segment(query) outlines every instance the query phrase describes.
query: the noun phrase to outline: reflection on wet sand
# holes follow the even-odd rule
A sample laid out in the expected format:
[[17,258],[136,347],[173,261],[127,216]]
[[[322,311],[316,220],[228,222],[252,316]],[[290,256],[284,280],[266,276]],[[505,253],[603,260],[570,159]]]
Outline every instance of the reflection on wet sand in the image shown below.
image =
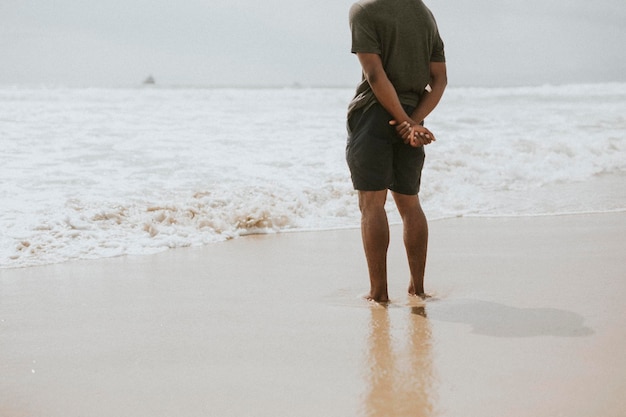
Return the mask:
[[398,329],[398,323],[393,328],[388,308],[377,305],[371,307],[371,317],[365,366],[366,390],[362,414],[369,417],[393,416],[398,417],[434,417],[434,380],[432,358],[431,326],[427,317],[425,307],[410,307],[406,316],[406,326],[403,325],[399,332],[398,340],[395,340],[392,329]]

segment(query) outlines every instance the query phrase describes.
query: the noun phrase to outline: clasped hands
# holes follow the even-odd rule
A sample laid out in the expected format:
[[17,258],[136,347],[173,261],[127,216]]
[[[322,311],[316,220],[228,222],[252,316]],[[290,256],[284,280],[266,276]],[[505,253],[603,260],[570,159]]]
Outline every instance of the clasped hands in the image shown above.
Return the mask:
[[419,147],[425,145],[427,145],[436,140],[435,137],[431,131],[423,126],[412,121],[405,121],[399,124],[395,120],[391,120],[389,124],[395,127],[399,136],[403,139],[404,143],[408,144],[414,147]]

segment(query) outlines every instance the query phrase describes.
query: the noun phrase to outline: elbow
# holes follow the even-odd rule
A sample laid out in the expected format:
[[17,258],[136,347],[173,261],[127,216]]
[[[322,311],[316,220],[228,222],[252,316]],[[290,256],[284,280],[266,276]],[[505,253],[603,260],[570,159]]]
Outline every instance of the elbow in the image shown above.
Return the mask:
[[364,76],[367,81],[370,85],[371,86],[376,84],[379,78],[379,77],[375,71],[371,71],[373,72],[364,72]]
[[367,80],[371,87],[377,84],[383,79],[387,76],[386,75],[380,68],[372,68],[370,69],[366,69],[363,71],[365,79]]
[[432,81],[431,79],[433,85],[436,85],[441,88],[445,88],[447,86],[448,82],[447,73],[443,72],[432,77]]

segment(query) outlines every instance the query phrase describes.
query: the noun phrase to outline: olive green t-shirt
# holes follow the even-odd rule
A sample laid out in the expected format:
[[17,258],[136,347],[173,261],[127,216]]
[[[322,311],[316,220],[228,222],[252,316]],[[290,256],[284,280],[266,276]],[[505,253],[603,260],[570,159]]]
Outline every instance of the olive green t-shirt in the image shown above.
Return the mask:
[[[421,0],[360,0],[351,7],[349,17],[352,39],[351,53],[372,53],[380,55],[385,72],[395,88],[401,103],[412,106],[416,106],[430,80],[430,62],[445,62],[444,45],[440,37],[435,19],[431,12]],[[356,94],[349,106],[348,114],[357,109],[370,106],[377,100],[364,76],[357,88]]]

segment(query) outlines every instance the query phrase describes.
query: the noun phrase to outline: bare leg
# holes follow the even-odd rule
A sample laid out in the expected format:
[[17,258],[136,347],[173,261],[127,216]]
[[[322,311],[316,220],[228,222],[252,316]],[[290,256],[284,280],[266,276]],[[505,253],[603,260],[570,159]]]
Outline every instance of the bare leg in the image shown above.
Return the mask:
[[389,242],[389,227],[386,212],[384,207],[386,199],[387,191],[359,191],[359,205],[361,212],[361,228],[363,244],[368,267],[370,282],[370,292],[366,298],[379,302],[388,302],[387,277],[387,266],[386,261]]
[[403,237],[408,260],[411,277],[408,289],[409,294],[419,296],[423,298],[427,297],[424,290],[424,275],[427,255],[428,233],[428,228],[427,221],[422,209],[417,195],[405,195],[397,193],[392,193],[403,222]]

